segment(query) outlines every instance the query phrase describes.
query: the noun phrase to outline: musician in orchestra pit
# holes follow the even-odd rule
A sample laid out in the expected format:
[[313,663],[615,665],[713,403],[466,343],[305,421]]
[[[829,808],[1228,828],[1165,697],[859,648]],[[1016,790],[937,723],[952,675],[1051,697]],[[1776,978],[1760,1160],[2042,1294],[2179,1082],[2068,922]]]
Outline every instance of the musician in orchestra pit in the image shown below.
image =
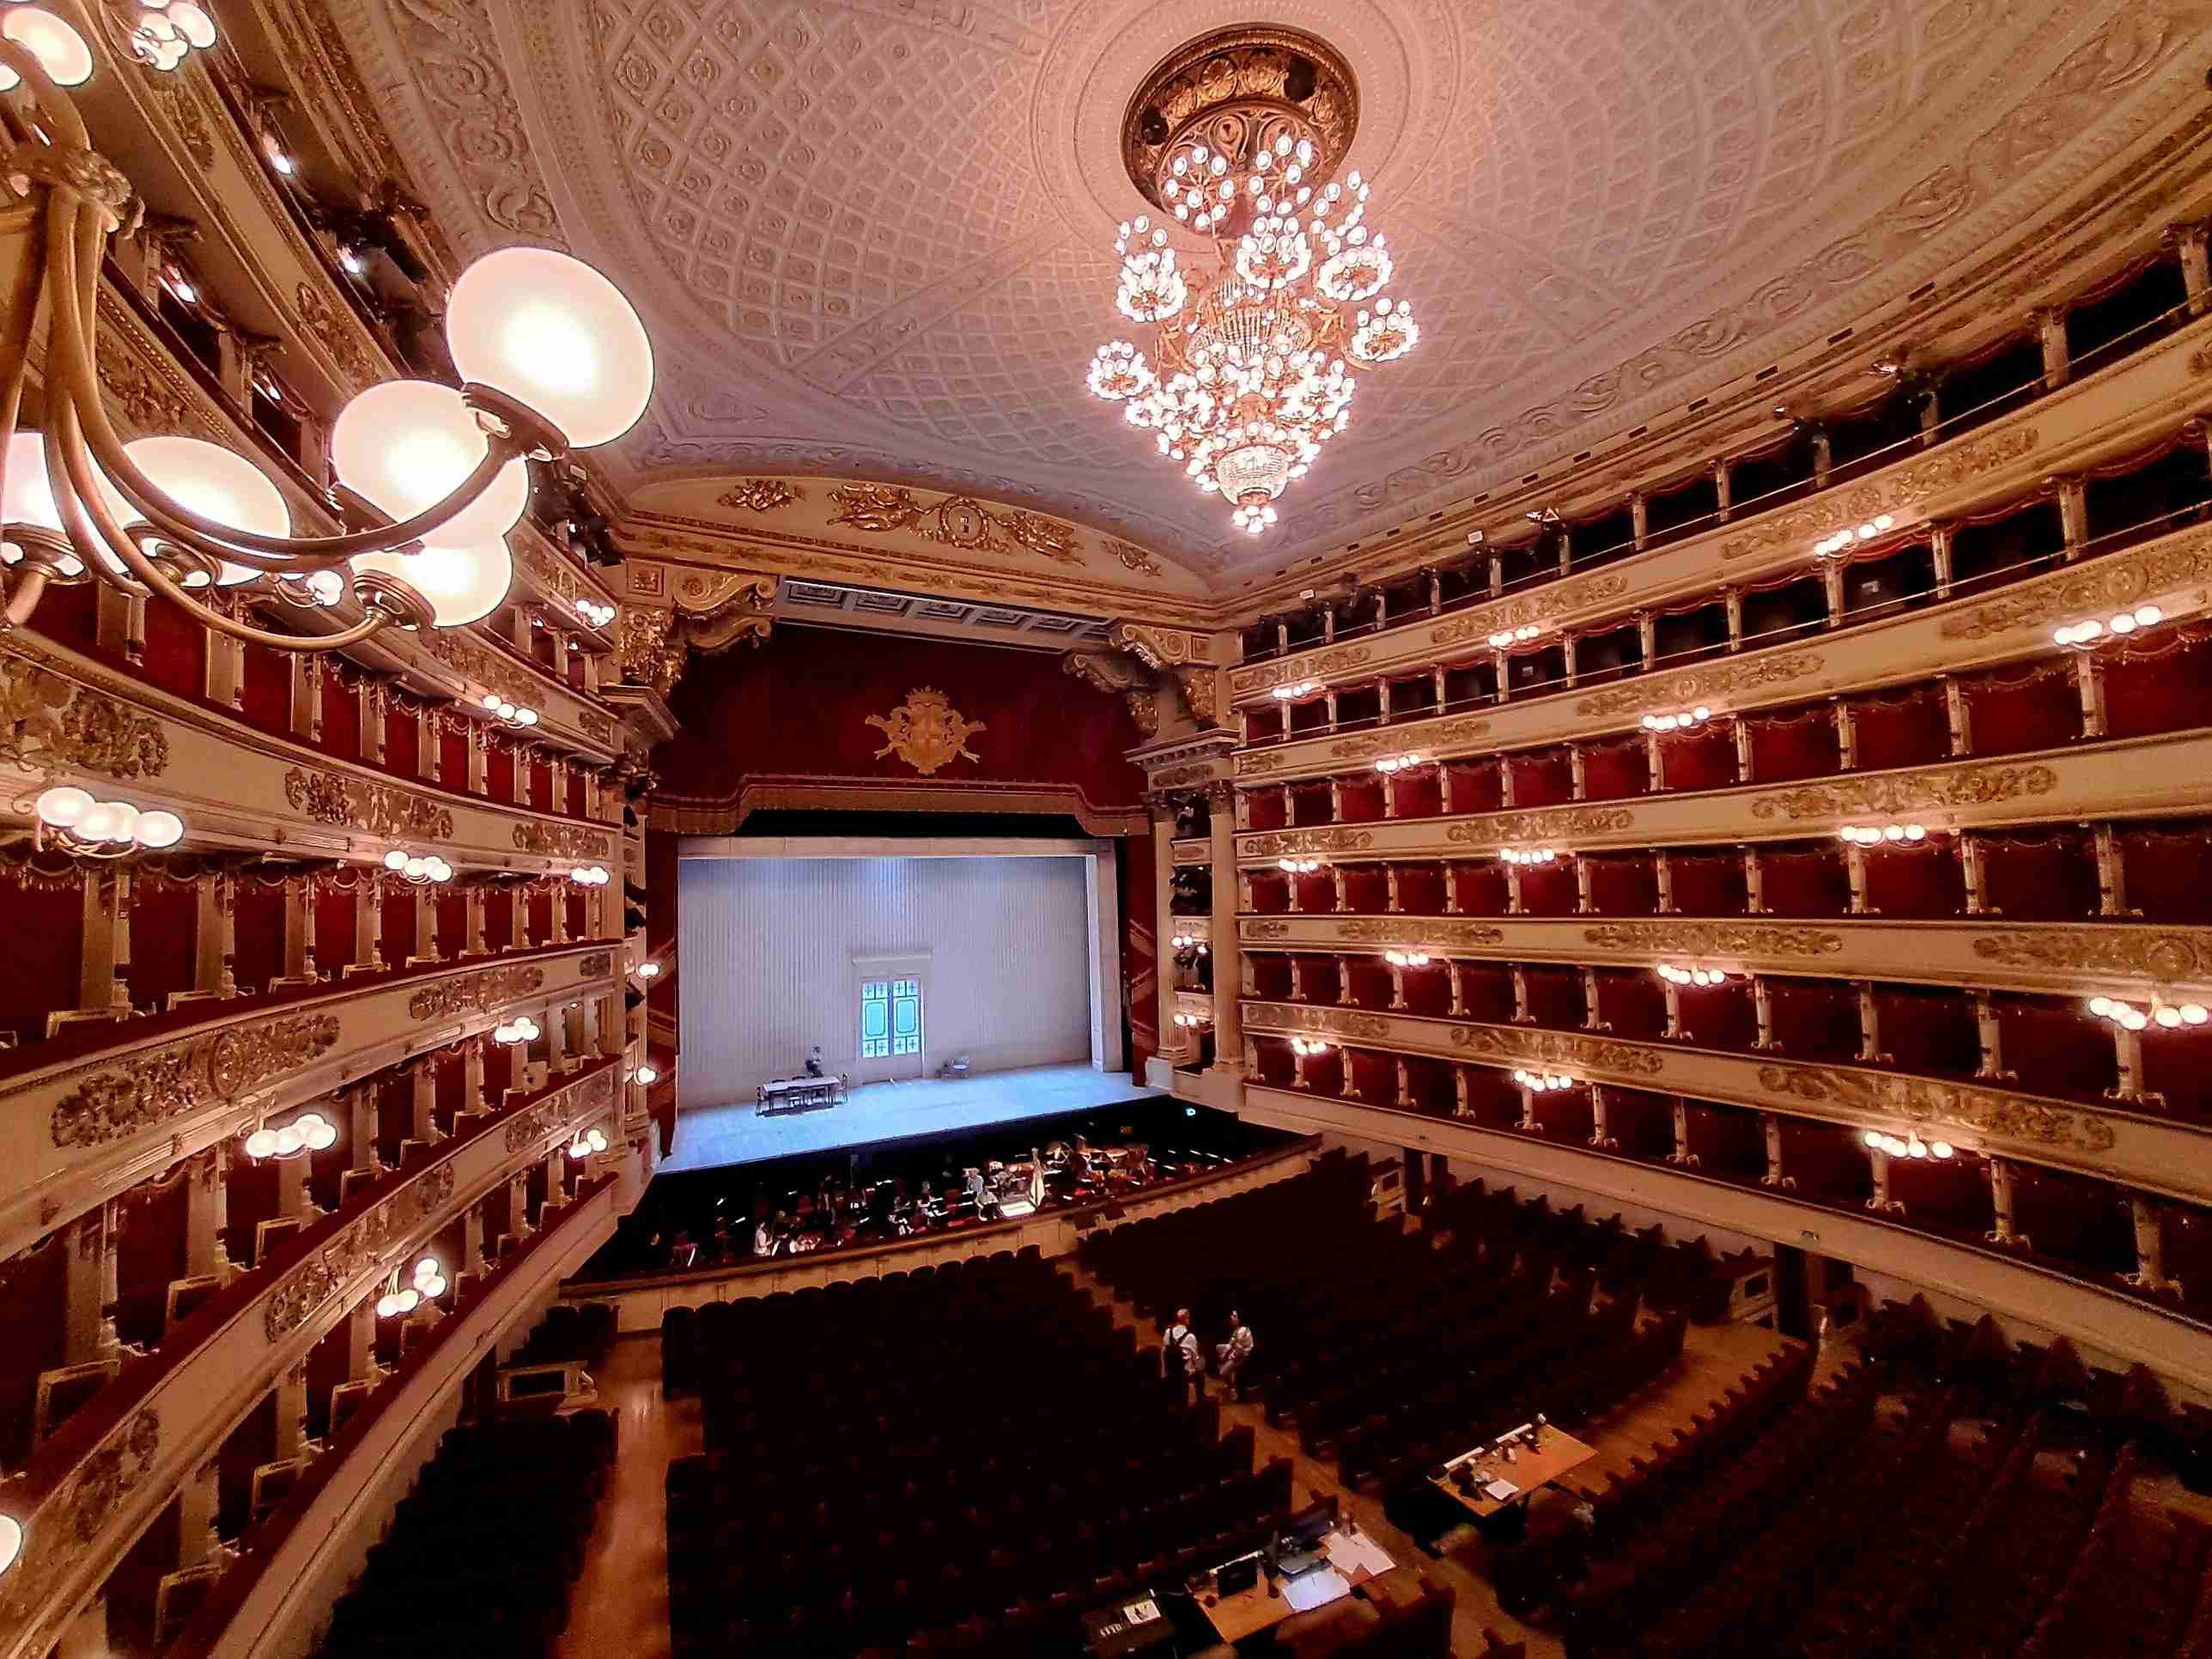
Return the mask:
[[777,1241],[777,1229],[783,1220],[782,1213],[779,1212],[772,1219],[765,1214],[759,1219],[753,1234],[753,1252],[756,1257],[767,1258],[775,1254]]

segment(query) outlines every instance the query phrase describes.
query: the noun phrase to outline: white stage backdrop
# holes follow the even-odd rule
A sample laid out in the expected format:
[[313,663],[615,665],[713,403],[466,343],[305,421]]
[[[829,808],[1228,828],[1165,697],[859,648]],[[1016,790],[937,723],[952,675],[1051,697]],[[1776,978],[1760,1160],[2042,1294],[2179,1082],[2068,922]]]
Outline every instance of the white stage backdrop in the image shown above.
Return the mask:
[[[962,1053],[981,1072],[1089,1060],[1091,1053],[1088,909],[1085,860],[1076,857],[689,859],[680,864],[679,951],[683,979],[679,1108],[750,1101],[758,1082],[799,1070],[811,1044],[821,1044],[829,1069],[866,1075],[891,1075],[882,1062],[865,1067],[858,1059],[858,990],[862,979],[917,975],[924,981],[924,1061],[929,1071]],[[902,1059],[896,1075],[921,1075],[924,1066]],[[854,958],[898,958],[878,965],[856,964]]]

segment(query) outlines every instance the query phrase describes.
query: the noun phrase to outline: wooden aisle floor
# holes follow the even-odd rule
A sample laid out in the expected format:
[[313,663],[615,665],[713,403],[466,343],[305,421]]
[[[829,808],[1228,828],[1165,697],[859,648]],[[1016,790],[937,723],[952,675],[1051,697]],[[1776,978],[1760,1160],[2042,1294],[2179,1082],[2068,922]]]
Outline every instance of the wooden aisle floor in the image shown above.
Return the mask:
[[[697,1401],[667,1401],[661,1391],[659,1338],[622,1339],[599,1378],[601,1399],[620,1416],[618,1455],[572,1600],[569,1626],[558,1647],[559,1659],[665,1659],[669,1653],[665,1476],[670,1460],[700,1451],[702,1437]],[[1483,1547],[1470,1528],[1451,1534],[1442,1558],[1430,1558],[1384,1518],[1378,1496],[1343,1488],[1330,1466],[1304,1455],[1294,1432],[1269,1427],[1258,1404],[1223,1405],[1224,1429],[1251,1425],[1260,1463],[1284,1455],[1292,1459],[1294,1497],[1334,1494],[1395,1558],[1457,1589],[1452,1647],[1455,1659],[1478,1659],[1485,1651],[1485,1626],[1513,1640],[1528,1640],[1530,1659],[1560,1659],[1562,1646],[1549,1632],[1521,1626],[1503,1613],[1480,1567]],[[1601,1457],[1575,1478],[1595,1485],[1710,1405],[1744,1372],[1783,1346],[1782,1340],[1754,1327],[1690,1327],[1680,1370],[1585,1433]],[[1069,1261],[1078,1284],[1137,1330],[1139,1346],[1158,1342],[1158,1330]],[[1835,1359],[1824,1355],[1823,1374]]]

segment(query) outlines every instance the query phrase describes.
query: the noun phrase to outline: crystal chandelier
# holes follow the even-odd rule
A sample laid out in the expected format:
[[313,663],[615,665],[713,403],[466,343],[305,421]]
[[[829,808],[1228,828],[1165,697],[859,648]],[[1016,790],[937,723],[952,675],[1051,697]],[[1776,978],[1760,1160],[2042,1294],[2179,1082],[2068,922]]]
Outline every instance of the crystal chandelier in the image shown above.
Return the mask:
[[[1349,422],[1356,372],[1404,356],[1420,339],[1409,303],[1384,295],[1395,267],[1386,240],[1364,222],[1371,187],[1353,170],[1340,184],[1331,177],[1349,142],[1358,105],[1348,68],[1322,42],[1289,29],[1237,28],[1194,42],[1158,67],[1133,99],[1123,139],[1131,178],[1161,211],[1123,222],[1115,246],[1122,261],[1116,303],[1125,317],[1152,329],[1151,349],[1119,338],[1098,348],[1087,379],[1094,395],[1124,404],[1128,423],[1154,432],[1157,448],[1203,489],[1228,500],[1237,527],[1255,535],[1277,520],[1273,501]],[[1209,238],[1212,255],[1177,250],[1175,232]]]

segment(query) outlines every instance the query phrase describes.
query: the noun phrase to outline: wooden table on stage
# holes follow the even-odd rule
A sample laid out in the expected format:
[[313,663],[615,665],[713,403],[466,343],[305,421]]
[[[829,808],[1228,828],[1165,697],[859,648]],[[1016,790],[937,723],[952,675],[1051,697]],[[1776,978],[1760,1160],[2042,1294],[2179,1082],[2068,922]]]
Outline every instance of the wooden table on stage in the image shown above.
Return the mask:
[[1353,1528],[1349,1537],[1332,1531],[1317,1547],[1330,1562],[1304,1577],[1334,1571],[1343,1583],[1343,1589],[1302,1607],[1293,1604],[1288,1589],[1293,1580],[1277,1580],[1278,1594],[1270,1596],[1265,1574],[1250,1588],[1214,1601],[1201,1591],[1195,1599],[1223,1643],[1231,1644],[1286,1621],[1298,1613],[1343,1600],[1359,1586],[1396,1569],[1396,1565],[1373,1538]]
[[[1495,1443],[1487,1445],[1483,1455],[1454,1459],[1449,1468],[1455,1468],[1463,1462],[1472,1462],[1478,1473],[1474,1491],[1463,1492],[1449,1478],[1431,1478],[1431,1485],[1459,1504],[1478,1521],[1488,1520],[1514,1504],[1526,1504],[1536,1491],[1594,1460],[1599,1455],[1595,1449],[1553,1426],[1545,1427],[1540,1445],[1532,1449],[1524,1438],[1516,1443],[1516,1460],[1508,1464],[1498,1455]],[[1493,1498],[1484,1492],[1485,1484],[1491,1480],[1504,1480],[1519,1489],[1503,1498]]]

